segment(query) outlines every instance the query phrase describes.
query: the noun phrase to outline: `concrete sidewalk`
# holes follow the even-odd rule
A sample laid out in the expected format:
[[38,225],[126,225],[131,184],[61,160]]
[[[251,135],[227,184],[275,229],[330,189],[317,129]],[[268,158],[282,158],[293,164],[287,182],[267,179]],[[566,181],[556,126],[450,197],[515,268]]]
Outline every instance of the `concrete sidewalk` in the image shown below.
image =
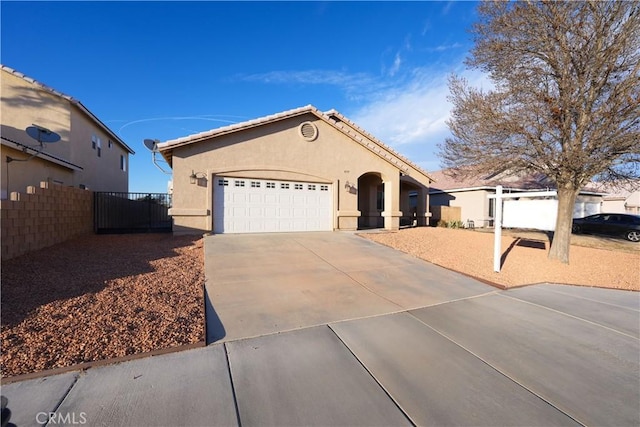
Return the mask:
[[640,294],[623,291],[543,284],[504,292],[344,232],[291,235],[213,236],[206,240],[207,287],[217,318],[217,342],[208,347],[6,385],[2,389],[17,425],[40,425],[48,412],[54,412],[53,421],[67,420],[65,425],[290,425],[344,426],[349,425],[640,425]]

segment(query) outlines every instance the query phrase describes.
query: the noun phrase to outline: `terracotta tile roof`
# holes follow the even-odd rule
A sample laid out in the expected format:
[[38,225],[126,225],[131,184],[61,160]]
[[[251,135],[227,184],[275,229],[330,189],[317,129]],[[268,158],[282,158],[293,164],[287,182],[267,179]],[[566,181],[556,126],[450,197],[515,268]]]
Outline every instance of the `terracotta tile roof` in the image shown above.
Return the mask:
[[[431,186],[430,193],[464,191],[487,188],[493,188],[501,184],[505,190],[532,191],[533,190],[552,190],[556,188],[555,184],[547,177],[543,174],[539,173],[512,175],[505,172],[488,176],[480,176],[468,178],[451,177],[451,170],[445,169],[430,173],[437,181]],[[583,192],[588,192],[603,193],[597,189],[589,185],[582,189]]]
[[460,191],[464,189],[472,189],[488,187],[493,187],[500,185],[506,188],[524,190],[545,190],[555,188],[555,186],[548,178],[541,174],[537,174],[519,175],[515,176],[504,173],[490,176],[480,176],[468,178],[451,177],[451,171],[446,169],[430,173],[436,179],[436,183],[432,187],[432,192],[453,190]]
[[599,192],[606,193],[604,200],[623,200],[628,198],[633,193],[640,190],[640,180],[633,180],[635,181],[623,182],[591,182],[590,186]]
[[400,170],[407,171],[409,166],[433,181],[433,177],[427,172],[379,140],[333,109],[326,112],[321,111],[312,105],[297,108],[235,124],[228,125],[207,131],[159,143],[157,147],[170,165],[174,148],[199,142],[205,140],[259,126],[273,122],[309,113],[324,121],[389,162],[397,166]]

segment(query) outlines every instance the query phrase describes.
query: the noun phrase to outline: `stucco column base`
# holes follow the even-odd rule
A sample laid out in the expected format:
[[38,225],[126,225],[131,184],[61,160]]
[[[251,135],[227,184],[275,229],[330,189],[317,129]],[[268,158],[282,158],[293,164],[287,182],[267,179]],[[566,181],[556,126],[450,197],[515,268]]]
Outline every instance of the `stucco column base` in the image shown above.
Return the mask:
[[395,211],[389,212],[383,211],[381,215],[384,217],[384,228],[387,230],[399,230],[400,226],[400,218],[402,215],[402,211]]
[[417,221],[418,221],[417,225],[420,226],[428,226],[430,223],[430,219],[432,215],[431,212],[428,212],[423,215],[417,215]]
[[208,209],[195,209],[173,208],[169,210],[169,214],[172,215],[173,223],[173,235],[194,234],[200,234],[212,231],[209,226],[210,212]]
[[355,210],[357,211],[337,211],[337,229],[347,231],[356,231],[358,228],[358,219],[361,215],[361,211]]

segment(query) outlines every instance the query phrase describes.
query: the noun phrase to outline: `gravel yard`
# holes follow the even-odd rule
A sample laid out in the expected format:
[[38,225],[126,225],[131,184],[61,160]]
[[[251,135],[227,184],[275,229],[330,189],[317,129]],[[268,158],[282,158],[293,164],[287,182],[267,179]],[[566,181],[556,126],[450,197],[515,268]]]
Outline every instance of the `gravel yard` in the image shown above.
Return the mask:
[[[493,233],[461,229],[451,229],[436,227],[420,227],[393,232],[363,233],[363,237],[394,248],[441,266],[507,287],[546,282],[635,290],[640,290],[640,245],[633,243],[589,236],[572,236],[569,265],[548,260],[549,239],[542,233],[516,233],[505,231],[501,242],[503,263],[500,274],[493,271]],[[605,249],[594,248],[593,241],[601,241]],[[585,246],[579,246],[575,244],[584,242]]]
[[135,234],[131,235],[96,235],[79,238],[16,258],[2,262],[1,327],[2,350],[1,369],[3,377],[11,376],[195,343],[204,341],[204,312],[203,301],[204,263],[202,238],[191,236],[175,237],[170,234]]
[[[175,237],[169,234],[87,236],[10,260],[2,262],[1,325],[2,352],[0,361],[2,378],[196,343],[204,340],[204,310],[203,305],[204,261],[203,238],[191,236]],[[503,265],[501,273],[493,272],[493,234],[489,232],[425,227],[391,232],[362,233],[363,237],[400,250],[438,265],[507,287],[546,282],[640,290],[640,245],[589,236],[573,236],[572,243],[570,266],[547,260],[549,241],[543,233],[505,231],[502,240]]]

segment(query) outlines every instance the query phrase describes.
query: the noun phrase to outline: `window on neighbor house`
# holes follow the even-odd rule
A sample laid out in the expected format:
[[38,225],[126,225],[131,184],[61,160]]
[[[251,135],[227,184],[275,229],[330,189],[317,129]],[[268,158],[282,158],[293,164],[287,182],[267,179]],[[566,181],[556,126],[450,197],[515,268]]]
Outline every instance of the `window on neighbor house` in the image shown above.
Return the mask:
[[92,144],[92,149],[96,149],[97,143],[97,136],[94,134],[92,134],[91,142]]
[[97,156],[100,157],[101,157],[101,142],[100,138],[97,138],[96,146],[97,152]]
[[120,158],[120,168],[121,170],[126,172],[126,159],[125,155],[121,155]]
[[108,143],[108,148],[111,149],[113,144],[113,143],[109,138]]
[[495,210],[495,205],[496,199],[489,199],[489,205],[488,216],[493,219]]

